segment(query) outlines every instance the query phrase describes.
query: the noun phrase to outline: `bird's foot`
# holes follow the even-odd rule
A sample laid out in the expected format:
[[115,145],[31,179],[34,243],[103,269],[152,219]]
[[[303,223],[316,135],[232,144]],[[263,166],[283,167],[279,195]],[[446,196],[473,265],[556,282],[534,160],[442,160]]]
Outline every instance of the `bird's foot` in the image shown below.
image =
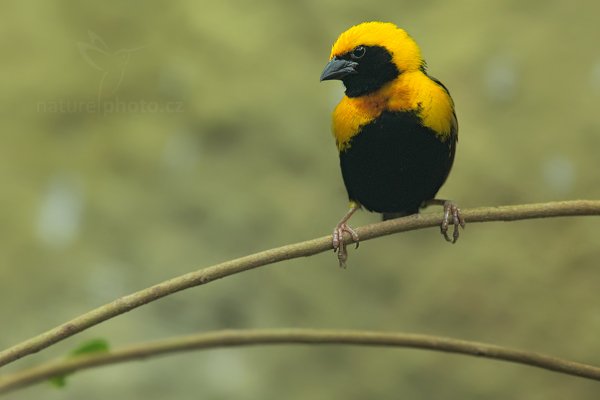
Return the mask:
[[345,268],[348,255],[344,238],[344,233],[348,233],[356,245],[357,249],[359,245],[359,237],[355,230],[346,224],[346,222],[340,222],[336,227],[333,232],[332,243],[334,252],[337,252],[337,256],[340,268]]
[[[440,230],[447,242],[456,243],[459,237],[459,226],[465,229],[465,222],[463,217],[462,217],[460,208],[455,204],[452,201],[447,200],[443,201],[444,215],[442,222],[440,226]],[[453,225],[452,239],[448,234],[449,225]]]

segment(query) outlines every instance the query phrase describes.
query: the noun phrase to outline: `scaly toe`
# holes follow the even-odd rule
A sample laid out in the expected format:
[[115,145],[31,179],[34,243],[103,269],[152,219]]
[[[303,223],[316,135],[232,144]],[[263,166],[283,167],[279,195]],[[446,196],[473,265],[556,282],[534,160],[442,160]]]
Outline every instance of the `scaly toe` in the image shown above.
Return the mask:
[[340,267],[345,268],[348,255],[344,238],[344,233],[348,233],[356,244],[356,248],[358,248],[359,242],[359,237],[357,233],[350,227],[346,223],[339,224],[334,230],[332,237],[332,246],[337,255]]
[[359,244],[359,236],[354,229],[353,229],[347,225],[344,225],[342,228],[344,232],[346,232],[350,235],[352,239],[355,243],[355,248],[358,248]]
[[340,247],[340,240],[341,234],[338,227],[337,229],[334,229],[332,237],[332,244],[334,252],[336,252]]
[[339,263],[339,267],[342,268],[346,268],[346,262],[348,257],[347,252],[345,245],[341,247],[340,247],[338,252],[337,255]]
[[[459,227],[465,227],[465,222],[461,214],[460,208],[451,202],[446,202],[444,205],[444,216],[443,220],[441,224],[441,230],[444,237],[448,242],[455,243],[458,239],[460,234]],[[452,238],[450,238],[448,234],[448,230],[450,223],[450,218],[453,218],[451,223],[453,226]]]

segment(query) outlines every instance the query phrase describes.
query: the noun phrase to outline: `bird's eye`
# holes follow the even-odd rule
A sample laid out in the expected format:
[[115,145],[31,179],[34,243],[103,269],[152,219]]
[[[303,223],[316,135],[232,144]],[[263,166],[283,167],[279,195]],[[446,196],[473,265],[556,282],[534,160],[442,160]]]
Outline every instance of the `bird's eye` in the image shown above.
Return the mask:
[[366,52],[366,48],[363,46],[358,46],[352,50],[351,54],[351,58],[355,59],[359,59],[363,57],[364,56]]

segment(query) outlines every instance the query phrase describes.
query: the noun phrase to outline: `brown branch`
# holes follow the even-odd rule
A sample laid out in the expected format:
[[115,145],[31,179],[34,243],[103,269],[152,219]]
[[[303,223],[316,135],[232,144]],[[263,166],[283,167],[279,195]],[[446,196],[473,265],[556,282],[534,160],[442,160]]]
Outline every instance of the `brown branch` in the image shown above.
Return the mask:
[[[325,236],[320,238],[275,248],[225,262],[179,276],[118,299],[90,311],[43,333],[0,352],[0,367],[25,356],[39,351],[104,321],[166,296],[188,288],[205,284],[221,278],[258,267],[290,259],[308,256],[332,249],[331,236]],[[480,208],[463,210],[462,214],[467,223],[495,221],[509,221],[527,219],[569,216],[600,215],[600,201],[584,200],[569,201],[535,204]],[[356,229],[362,241],[364,241],[394,233],[438,226],[441,221],[440,213],[416,215],[369,225]],[[346,239],[347,243],[351,241],[350,237]]]
[[203,349],[257,345],[292,344],[325,344],[394,347],[414,348],[476,356],[532,366],[561,373],[600,381],[600,368],[533,352],[518,350],[482,343],[428,335],[401,333],[388,333],[369,331],[296,329],[274,329],[272,330],[226,330],[168,339],[141,344],[106,353],[75,357],[59,361],[55,361],[3,377],[0,381],[0,393],[3,393],[77,371],[105,365],[148,358],[170,353]]

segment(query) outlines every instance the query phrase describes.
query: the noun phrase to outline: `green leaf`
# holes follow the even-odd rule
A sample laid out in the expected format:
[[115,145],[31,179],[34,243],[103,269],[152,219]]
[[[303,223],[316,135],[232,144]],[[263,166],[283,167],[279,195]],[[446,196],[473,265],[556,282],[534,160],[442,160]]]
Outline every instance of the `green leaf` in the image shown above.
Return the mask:
[[48,379],[49,383],[55,387],[58,388],[62,388],[66,386],[66,375],[58,375],[60,376],[55,376],[51,378]]
[[[104,353],[109,351],[109,347],[108,343],[105,339],[97,338],[85,342],[70,352],[67,358],[71,358],[80,356],[85,355],[91,355],[95,353]],[[62,388],[66,386],[66,377],[70,374],[61,374],[48,379],[49,383],[58,388]]]
[[92,353],[96,353],[107,352],[109,351],[109,347],[108,343],[105,339],[97,338],[98,339],[93,339],[85,342],[75,349],[70,353],[70,357],[82,355],[88,355]]

